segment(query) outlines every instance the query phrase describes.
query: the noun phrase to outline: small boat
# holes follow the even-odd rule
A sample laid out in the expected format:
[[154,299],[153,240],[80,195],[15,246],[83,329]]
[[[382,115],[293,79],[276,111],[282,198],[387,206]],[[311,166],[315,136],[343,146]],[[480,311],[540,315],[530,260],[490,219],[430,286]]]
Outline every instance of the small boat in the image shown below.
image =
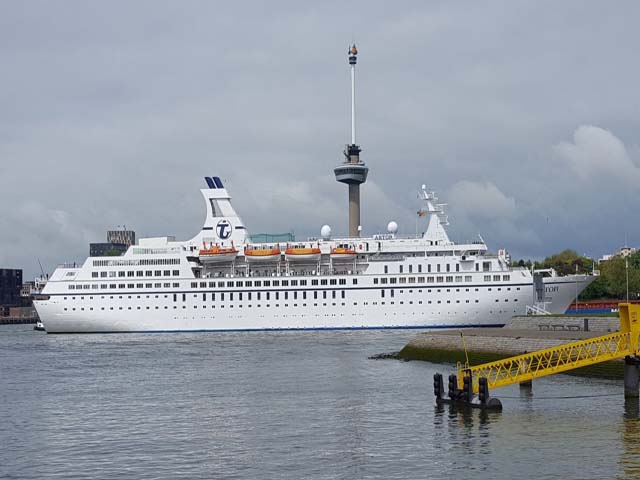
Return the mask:
[[235,259],[239,251],[234,247],[221,247],[217,245],[214,245],[209,248],[200,249],[199,254],[200,260],[204,263],[214,263],[229,262]]
[[256,262],[256,263],[263,262],[272,262],[280,260],[281,252],[280,248],[274,247],[245,247],[244,253],[246,261],[251,263]]
[[297,246],[292,247],[288,247],[285,251],[285,257],[287,261],[296,262],[314,262],[320,260],[321,252],[320,248],[313,247]]
[[41,321],[37,321],[33,329],[36,331],[45,331],[45,328],[42,322]]
[[330,254],[332,261],[343,261],[352,260],[356,258],[357,254],[356,250],[352,246],[346,245],[338,245],[331,250]]

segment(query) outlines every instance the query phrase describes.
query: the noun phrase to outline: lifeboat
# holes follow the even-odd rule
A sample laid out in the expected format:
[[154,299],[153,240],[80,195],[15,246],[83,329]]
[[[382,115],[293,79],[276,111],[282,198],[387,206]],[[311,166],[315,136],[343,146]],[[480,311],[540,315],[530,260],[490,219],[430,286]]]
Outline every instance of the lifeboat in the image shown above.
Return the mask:
[[319,260],[321,255],[321,251],[319,248],[311,247],[297,246],[292,247],[288,247],[285,251],[285,257],[287,261],[294,262],[314,262]]
[[331,250],[330,254],[332,261],[350,261],[356,258],[357,254],[356,250],[352,247],[343,245],[339,245]]
[[215,245],[208,248],[204,248],[199,251],[199,255],[200,259],[203,263],[214,263],[229,262],[235,259],[239,251],[234,247],[220,247]]
[[281,250],[275,247],[273,248],[251,248],[247,247],[244,251],[245,258],[247,262],[254,263],[264,263],[278,261],[281,255]]

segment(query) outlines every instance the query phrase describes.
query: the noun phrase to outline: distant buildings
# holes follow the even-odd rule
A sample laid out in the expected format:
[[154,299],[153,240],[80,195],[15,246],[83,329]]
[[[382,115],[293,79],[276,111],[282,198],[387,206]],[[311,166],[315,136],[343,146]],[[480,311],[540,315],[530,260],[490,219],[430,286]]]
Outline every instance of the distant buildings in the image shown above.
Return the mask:
[[107,243],[120,244],[124,245],[128,248],[130,246],[135,244],[135,231],[129,230],[118,230],[114,231],[107,231]]
[[135,244],[135,232],[131,230],[116,230],[107,232],[107,243],[90,243],[90,250],[89,255],[93,257],[106,256],[118,256],[122,255],[127,251],[128,247]]
[[14,307],[22,304],[21,294],[22,282],[22,269],[0,269],[0,315],[6,315],[8,311],[9,307]]
[[618,252],[611,254],[607,254],[603,255],[603,257],[598,260],[599,263],[605,261],[609,260],[614,257],[619,256],[624,258],[636,253],[637,249],[634,247],[624,246],[623,245]]

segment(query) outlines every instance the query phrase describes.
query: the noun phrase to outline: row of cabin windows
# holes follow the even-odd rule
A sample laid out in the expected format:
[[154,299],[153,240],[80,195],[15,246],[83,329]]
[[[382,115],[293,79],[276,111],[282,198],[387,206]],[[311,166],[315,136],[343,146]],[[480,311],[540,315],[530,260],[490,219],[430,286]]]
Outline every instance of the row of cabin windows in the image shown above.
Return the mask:
[[[76,307],[69,308],[65,307],[64,311],[72,310],[73,311],[79,310],[81,311],[85,311],[85,307],[81,307],[75,308]],[[378,302],[374,301],[370,304],[377,307]],[[115,307],[109,307],[108,306],[108,310],[112,311],[116,309]],[[153,307],[149,306],[145,306],[144,309],[149,310]],[[370,302],[363,302],[362,305],[368,306]],[[328,306],[327,302],[320,304],[324,307]],[[134,307],[128,306],[130,307],[126,307],[127,310],[133,310]],[[140,306],[134,308],[140,311],[143,308]],[[124,310],[125,307],[117,307],[117,310]],[[88,307],[87,310],[92,311],[95,309],[92,307]],[[346,306],[346,302],[341,302],[340,305],[342,306]],[[245,306],[248,308],[252,308],[252,303]],[[100,310],[105,311],[107,307],[100,307]],[[318,303],[314,303],[313,306],[318,308],[319,304]],[[396,302],[392,301],[388,303],[393,306]],[[256,305],[257,309],[258,308],[262,307],[261,303]],[[379,305],[385,305],[385,301],[381,301]],[[330,306],[337,306],[337,303],[333,302]],[[155,306],[154,309],[159,310],[161,306]],[[358,302],[353,302],[354,307],[358,305]],[[401,300],[398,304],[402,305],[405,303]],[[303,307],[307,307],[306,302],[301,305]],[[278,308],[280,305],[275,303],[274,307]],[[193,309],[197,309],[199,307],[194,304]],[[202,309],[207,309],[206,305],[202,305]],[[168,306],[164,306],[163,309],[168,310],[169,308]],[[411,305],[415,303],[412,301],[407,302]],[[293,304],[292,307],[298,307],[298,304]],[[503,313],[503,310],[498,310],[497,313]],[[416,302],[421,305],[424,303],[421,301]],[[289,304],[284,304],[284,307],[289,307]],[[173,309],[178,309],[178,306],[173,306]],[[186,309],[188,306],[182,306],[182,309]],[[239,309],[243,307],[243,305],[238,305]],[[517,310],[513,309],[513,313],[517,313]],[[493,314],[493,310],[490,310],[489,314]],[[228,308],[233,308],[233,305],[229,305]],[[263,305],[268,308],[270,304]],[[464,302],[469,304],[469,299]],[[224,304],[219,307],[224,309]],[[459,299],[456,303],[462,303]],[[326,313],[323,315],[327,316],[330,315]],[[430,304],[433,302],[429,301],[428,303]],[[211,308],[215,308],[215,306],[211,306]],[[335,316],[335,314],[331,314],[331,316]],[[478,303],[477,299],[475,303]],[[438,303],[442,303],[439,300]],[[508,310],[504,310],[505,313]],[[438,314],[442,314],[439,311]],[[316,316],[320,316],[317,313]],[[451,303],[450,301],[446,303]]]
[[[286,287],[307,286],[308,282],[305,278],[301,280],[272,280],[226,281],[211,281],[191,282],[191,288],[223,288],[246,287],[250,288],[257,287]],[[346,285],[348,281],[344,278],[337,279],[314,279],[310,280],[311,286],[324,285]],[[352,278],[352,285],[358,285],[358,278]]]
[[[307,286],[307,280],[267,280],[263,281],[258,280],[254,281],[245,281],[191,282],[191,288],[258,287],[270,287]],[[462,283],[463,276],[429,276],[427,277],[409,277],[373,278],[374,285],[381,284],[445,283]],[[160,283],[96,284],[68,285],[69,290],[109,289],[153,288],[180,288],[180,283],[166,283]],[[312,279],[311,286],[324,285],[346,285],[346,279]],[[510,275],[484,275],[484,282],[510,281]],[[472,283],[472,276],[467,275],[463,278],[465,283]],[[358,280],[354,278],[352,284],[357,285]]]
[[[213,302],[218,301],[235,301],[233,300],[241,301],[245,300],[250,301],[255,300],[259,301],[264,299],[268,301],[272,299],[279,300],[281,299],[286,300],[292,299],[293,300],[306,300],[308,295],[314,299],[318,299],[321,295],[322,300],[329,297],[333,299],[338,298],[338,291],[334,290],[330,291],[326,291],[316,291],[310,292],[304,291],[300,292],[296,291],[290,292],[286,291],[282,292],[229,292],[225,294],[225,292],[213,292],[209,294],[205,293],[201,294],[202,301],[205,302],[209,300]],[[173,301],[176,302],[181,299],[183,302],[187,300],[187,294],[173,294]],[[339,296],[344,300],[346,292],[342,289]],[[198,298],[197,293],[192,296]]]
[[[85,307],[65,307],[63,311],[77,311],[75,310],[85,311]],[[121,306],[116,308],[119,310],[124,310],[125,308],[128,310],[133,310],[134,307],[130,306],[126,307]],[[427,304],[431,304],[433,303],[440,304],[444,303],[440,300],[436,301],[427,300]],[[378,305],[378,302],[374,301],[370,303],[375,306]],[[328,305],[325,301],[321,304],[324,308]],[[408,301],[408,305],[413,305],[415,301]],[[156,310],[160,310],[160,306],[155,305],[154,308]],[[149,310],[153,307],[149,306],[145,306],[144,309]],[[247,304],[246,307],[248,308],[252,308],[253,304]],[[467,299],[463,303],[469,304],[471,300]],[[416,304],[422,305],[424,301],[420,300]],[[455,303],[460,304],[463,302],[460,300],[456,300]],[[369,301],[365,302],[362,302],[365,306],[369,305]],[[389,301],[390,305],[395,305],[395,301]],[[402,306],[405,302],[400,300],[398,303]],[[169,306],[165,305],[162,309],[168,310]],[[341,302],[340,305],[342,306],[346,306],[346,302]],[[302,303],[301,306],[303,307],[307,307],[307,303]],[[105,311],[107,307],[100,307],[100,310]],[[110,311],[115,310],[115,307],[108,307]],[[337,303],[333,302],[332,301],[331,306],[337,306]],[[298,303],[291,304],[291,306],[298,307]],[[262,305],[261,304],[257,304],[256,307],[261,309]],[[279,304],[275,304],[274,307],[279,309],[280,305]],[[142,307],[141,306],[137,306],[136,309],[141,311]],[[446,304],[450,304],[453,302],[447,299]],[[320,305],[317,303],[313,303],[314,308]],[[244,305],[240,304],[236,306],[241,309]],[[88,307],[89,312],[95,309],[92,307]],[[172,309],[178,309],[178,305],[174,305]],[[193,309],[197,309],[199,307],[197,305],[193,305]],[[201,308],[206,309],[208,305],[202,305]],[[381,301],[380,304],[385,306],[385,301]],[[358,302],[353,302],[354,307],[358,305]],[[185,309],[188,307],[184,304],[181,309]],[[283,305],[285,307],[289,307],[290,305],[288,303]],[[270,304],[264,304],[267,308],[271,306]],[[226,305],[230,308],[233,308],[234,305]],[[479,303],[479,300],[474,300],[474,303]],[[224,308],[224,305],[220,305],[219,308]],[[504,302],[508,302],[509,300],[505,298]],[[215,309],[215,304],[210,307]],[[500,302],[496,298],[495,303]],[[514,301],[515,302],[519,301],[516,298]],[[497,312],[502,313],[502,309]],[[517,309],[512,312],[516,313]],[[489,312],[493,314],[493,311]]]
[[[256,299],[261,300],[261,294],[265,294],[268,301],[272,293],[274,294],[276,300],[280,299],[280,293],[282,293],[284,300],[291,298],[295,300],[300,299],[307,300],[307,291],[291,291],[293,292],[285,291],[284,292],[244,292],[246,300],[251,300],[255,297],[251,294],[255,293]],[[148,283],[148,284],[106,284],[100,285],[100,289],[132,288],[142,288],[146,285],[146,288],[171,288],[169,287],[179,288],[179,283],[175,283],[171,284],[167,283],[162,284],[158,283],[154,284]],[[69,290],[85,290],[90,288],[93,290],[98,289],[98,284],[87,285],[69,285]],[[327,291],[309,291],[309,295],[315,299],[319,298],[319,292],[322,292],[322,298],[327,298]],[[216,299],[216,291],[209,294],[202,292],[202,300],[205,301],[209,298],[214,302]],[[443,289],[439,288],[435,289],[428,288],[426,293],[431,293],[434,289],[439,294],[444,290],[451,293],[451,288]],[[178,295],[182,296],[183,301],[186,301],[186,293],[181,294],[173,294],[174,301],[177,301]],[[217,292],[221,301],[225,300],[225,292]],[[230,301],[234,301],[234,292],[229,292],[227,297]],[[239,301],[243,301],[243,292],[236,292],[238,296],[236,297]],[[331,290],[331,298],[337,298],[337,290]],[[340,298],[345,298],[345,292],[343,289],[340,294]],[[394,290],[390,290],[391,298],[395,295]],[[408,293],[413,295],[414,289],[409,289]],[[502,287],[497,287],[495,291],[502,291]],[[511,291],[511,287],[507,287],[505,291]],[[420,289],[416,292],[422,294],[423,290]],[[399,290],[400,295],[404,293],[404,290]],[[456,288],[455,291],[460,292],[461,288]],[[197,298],[198,294],[193,294],[194,298]],[[520,286],[515,289],[520,292]],[[469,293],[469,287],[464,290]],[[475,288],[476,293],[481,289]],[[492,291],[491,286],[486,289]],[[167,294],[163,296],[167,299]],[[76,297],[71,297],[73,301]],[[137,298],[141,298],[138,294]],[[158,298],[157,294],[154,298]],[[67,300],[66,296],[63,300]],[[383,298],[385,293],[382,293]],[[88,298],[93,299],[93,297]]]
[[180,265],[180,258],[160,258],[158,259],[142,259],[128,260],[124,259],[96,260],[93,261],[93,267],[118,266],[126,266],[149,265]]
[[171,283],[166,282],[164,283],[141,283],[133,284],[135,283],[121,284],[82,284],[80,285],[68,284],[68,290],[77,290],[118,289],[131,289],[138,288],[136,289],[147,288],[180,288],[180,283],[175,282]]
[[172,276],[180,276],[180,270],[149,270],[147,271],[139,270],[137,271],[100,271],[102,272],[94,271],[92,273],[92,278],[118,278],[147,277]]
[[[491,262],[482,262],[482,271],[491,271]],[[435,264],[436,269],[435,272],[440,274],[441,270],[441,264]],[[451,272],[451,264],[445,264],[445,272]],[[417,273],[423,273],[422,265],[418,263],[417,268]],[[427,274],[432,272],[432,264],[427,264]],[[404,265],[399,265],[398,273],[404,273]],[[455,267],[455,272],[460,272],[460,264],[456,262]],[[480,272],[480,263],[475,263],[475,270]],[[413,273],[413,265],[408,265],[408,273]],[[385,274],[389,273],[389,266],[385,264],[384,269]]]
[[[108,307],[108,310],[133,310],[134,308],[130,306],[128,307]],[[85,307],[78,307],[77,309],[74,307],[69,308],[65,306],[64,311],[74,311],[78,310],[81,311],[85,311]],[[138,310],[142,310],[143,308],[144,307],[138,306],[134,309]],[[145,307],[146,310],[151,310],[152,308],[150,305]],[[107,310],[107,307],[100,307],[101,311]],[[92,307],[88,307],[87,310],[92,311],[95,309]],[[245,306],[248,308],[252,308],[252,303]],[[257,309],[258,308],[262,307],[261,303],[256,305]],[[330,306],[337,306],[337,303],[333,302]],[[159,310],[161,306],[155,306],[154,309]],[[170,306],[164,306],[163,309],[168,310]],[[313,306],[318,308],[318,303],[314,303]],[[342,306],[346,306],[345,301],[340,304]],[[328,303],[322,303],[322,306],[326,307]],[[269,304],[263,305],[268,308],[272,305]],[[280,306],[279,304],[275,304],[274,307],[279,308]],[[208,307],[204,305],[200,308],[206,309]],[[298,307],[298,304],[293,304],[292,307]],[[305,303],[300,306],[305,307],[308,305]],[[196,309],[199,307],[194,305],[192,309]],[[284,307],[289,307],[289,304],[284,304]],[[182,309],[186,309],[188,306],[182,306]],[[238,305],[239,309],[243,307],[243,305]],[[233,308],[233,305],[229,305],[229,308]],[[173,309],[177,309],[177,306],[173,306]],[[367,305],[368,301],[363,304]],[[354,302],[354,306],[358,303]],[[225,308],[222,304],[221,308]],[[215,308],[215,306],[211,306],[211,308]],[[376,302],[373,303],[375,306]]]
[[[395,295],[395,290],[389,290],[389,297],[394,299]],[[380,299],[385,297],[385,289],[380,290]],[[438,303],[442,303],[442,300],[433,300]],[[506,297],[503,301],[507,302],[510,300]],[[515,297],[512,301],[516,302],[519,300]],[[447,300],[446,303],[451,303],[451,300]],[[461,291],[458,287],[455,291]],[[400,290],[400,294],[404,292],[404,290]],[[460,303],[460,300],[456,300],[456,303]],[[495,299],[496,302],[500,301],[499,299]],[[469,303],[469,300],[466,300],[465,303]],[[476,303],[479,303],[479,300],[475,300]],[[427,303],[431,304],[431,299]],[[467,287],[466,291],[468,292],[469,290]],[[431,289],[429,289],[429,293],[431,293]],[[413,292],[409,289],[409,293]],[[476,287],[476,293],[478,290]],[[507,290],[511,290],[509,287]],[[440,289],[437,290],[440,292]],[[422,293],[422,290],[419,291]]]
[[[463,276],[462,275],[452,276],[440,276],[432,277],[434,276],[422,277],[408,277],[374,278],[373,283],[376,284],[395,284],[430,283],[462,283],[464,278],[464,283],[471,283],[474,278],[470,275]],[[484,277],[484,281],[488,282],[493,281],[510,281],[510,275],[486,275]]]
[[[263,300],[261,299],[269,300],[273,299],[278,300],[282,299],[287,300],[307,300],[308,296],[314,299],[320,298],[325,299],[329,298],[328,291],[316,291],[310,292],[304,291],[300,292],[296,291],[286,292],[229,292],[227,293],[223,292],[201,293],[201,299],[203,303],[209,300],[213,302],[217,300],[224,301]],[[187,293],[173,294],[173,302],[187,301]],[[157,294],[155,295],[136,295],[135,298],[139,299],[144,298],[154,298],[158,299],[162,296]],[[337,291],[332,290],[330,297],[334,299],[339,297]],[[395,298],[396,291],[390,288],[389,295],[391,298]],[[346,298],[346,291],[342,290],[339,296],[342,300]],[[68,297],[64,296],[63,301],[69,299],[75,302],[76,296]],[[381,297],[385,298],[385,290],[381,289]],[[197,294],[193,294],[193,298],[197,300],[200,296]],[[87,297],[79,296],[77,300],[83,300]],[[118,299],[124,299],[125,296],[119,294]],[[443,289],[436,289],[436,293],[441,293]],[[135,297],[129,294],[126,298],[132,299]],[[169,298],[169,295],[163,294],[162,298]],[[405,290],[398,290],[399,294],[403,294]],[[115,296],[111,295],[108,299],[113,300]],[[432,289],[428,289],[426,293],[432,293]],[[413,293],[413,290],[408,290],[409,295]],[[94,296],[89,296],[88,299],[93,300]],[[506,288],[506,291],[511,291],[511,288]],[[455,292],[460,292],[459,287]],[[479,288],[474,288],[477,293]],[[470,292],[469,287],[465,291]],[[422,293],[422,289],[416,291]],[[452,289],[446,289],[449,293]],[[517,287],[518,292],[521,287]],[[491,287],[487,289],[491,292]],[[501,291],[501,287],[496,290]],[[514,298],[514,302],[519,301]],[[508,302],[507,298],[504,302]],[[441,304],[441,301],[436,302]],[[460,304],[460,301],[455,302]]]

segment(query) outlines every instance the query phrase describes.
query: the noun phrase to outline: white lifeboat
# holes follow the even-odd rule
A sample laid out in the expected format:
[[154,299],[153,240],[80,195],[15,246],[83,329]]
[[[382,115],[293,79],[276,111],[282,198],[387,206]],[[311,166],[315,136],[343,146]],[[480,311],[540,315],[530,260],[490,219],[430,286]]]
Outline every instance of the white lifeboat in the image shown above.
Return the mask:
[[204,248],[199,251],[199,257],[202,263],[217,263],[230,262],[234,260],[238,254],[238,250],[234,247],[222,247],[215,245],[208,248]]
[[280,261],[281,251],[279,247],[246,247],[244,251],[245,258],[247,262],[252,263],[265,263]]
[[330,254],[332,261],[351,261],[355,259],[357,255],[357,252],[353,246],[347,245],[339,245],[333,248],[332,247]]
[[296,246],[289,247],[285,249],[285,257],[287,261],[294,262],[315,262],[319,260],[321,255],[321,249],[316,247]]

